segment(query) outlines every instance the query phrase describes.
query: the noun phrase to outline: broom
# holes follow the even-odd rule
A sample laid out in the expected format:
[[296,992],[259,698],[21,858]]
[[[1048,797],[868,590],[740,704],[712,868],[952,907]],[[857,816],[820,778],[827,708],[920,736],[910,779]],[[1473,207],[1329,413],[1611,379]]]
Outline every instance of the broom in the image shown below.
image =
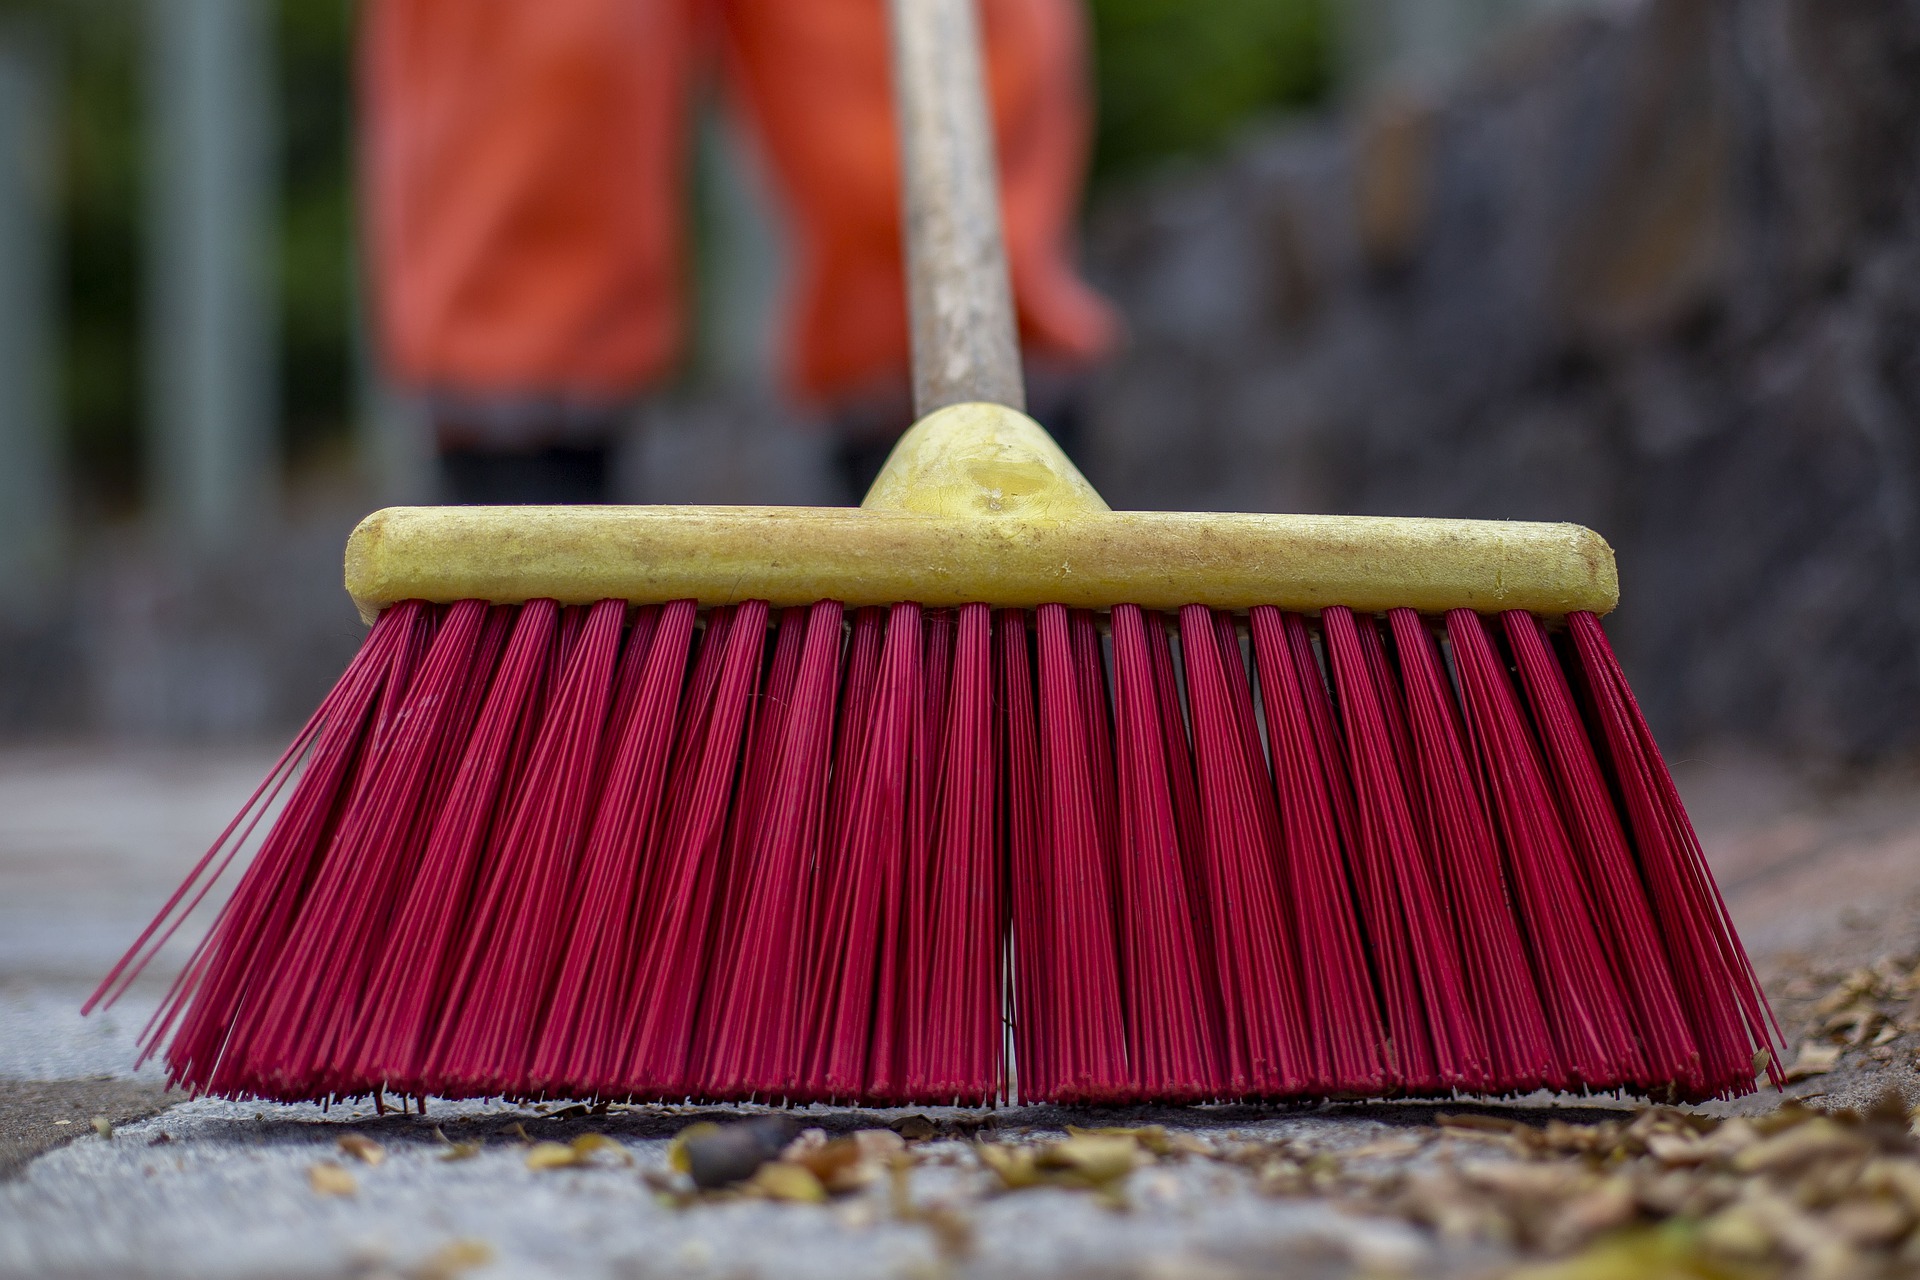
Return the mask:
[[1659,753],[1598,622],[1618,595],[1611,549],[1570,524],[1110,511],[1023,406],[973,15],[967,0],[892,0],[917,413],[860,509],[639,507],[397,508],[370,515],[348,541],[346,584],[372,629],[356,659],[250,800],[88,1003],[117,997],[243,849],[252,860],[145,1032],[176,1084],[201,1093],[288,1100],[427,1095],[915,1103],[1191,1101],[1619,1090],[1681,1100],[1741,1094],[1778,1072],[1776,1028]]

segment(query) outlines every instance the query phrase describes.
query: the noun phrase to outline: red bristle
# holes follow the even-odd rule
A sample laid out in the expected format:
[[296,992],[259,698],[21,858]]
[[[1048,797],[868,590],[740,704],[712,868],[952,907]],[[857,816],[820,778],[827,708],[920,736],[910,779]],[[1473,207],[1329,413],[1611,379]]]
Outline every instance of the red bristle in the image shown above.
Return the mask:
[[794,1015],[797,1023],[799,1074],[791,1092],[797,1100],[818,1101],[822,1097],[813,1048],[820,1036],[827,1005],[822,993],[828,984],[828,971],[837,961],[837,952],[825,930],[826,887],[838,873],[838,852],[844,845],[848,811],[856,790],[843,782],[852,778],[862,759],[868,727],[868,713],[885,637],[888,611],[871,605],[854,611],[839,689],[826,810],[810,885],[810,898],[804,928],[804,963]]
[[1373,618],[1358,618],[1345,607],[1329,607],[1321,619],[1348,751],[1349,774],[1354,788],[1358,868],[1363,914],[1385,1000],[1398,1083],[1413,1092],[1479,1087],[1488,1080],[1487,1047],[1471,1014],[1457,951],[1428,854],[1420,840],[1413,806],[1407,794],[1392,701],[1400,694],[1390,681],[1383,687],[1362,630],[1374,630]]
[[1183,696],[1169,637],[1169,627],[1177,625],[1158,612],[1142,612],[1152,671],[1176,837],[1181,857],[1181,869],[1201,966],[1204,1015],[1211,1030],[1215,1069],[1214,1087],[1218,1088],[1224,1078],[1224,1021],[1218,985],[1212,978],[1218,972],[1212,936],[1205,837]]
[[1489,1073],[1483,1088],[1496,1093],[1528,1092],[1557,1079],[1550,1035],[1501,868],[1498,848],[1437,644],[1416,612],[1402,608],[1388,614],[1407,705],[1410,733],[1429,818],[1436,871],[1459,946],[1469,1000],[1489,1052]]
[[540,1025],[558,970],[572,884],[590,816],[595,765],[609,708],[625,610],[624,601],[603,599],[588,610],[563,611],[559,674],[522,786],[509,815],[491,878],[477,898],[464,956],[449,992],[447,1013],[437,1036],[432,1075],[451,1097],[528,1092],[533,1032]]
[[825,805],[842,642],[843,608],[834,601],[784,611],[769,692],[769,704],[752,749],[766,761],[759,796],[739,847],[732,939],[718,954],[703,1029],[701,1094],[712,1098],[782,1098],[796,1087],[802,1064],[798,1007],[811,912],[811,889]]
[[[1037,928],[1046,911],[1043,867],[1042,788],[1028,614],[1019,610],[1003,610],[995,618],[996,750],[1004,772],[999,816],[1004,828],[1007,926],[1010,931],[1024,921],[1029,929]],[[1017,935],[1012,938],[1011,973],[1013,1062],[1006,1092],[1010,1101],[1027,1103],[1048,1097],[1051,1083],[1041,1031],[1051,1021],[1051,1010],[1043,1004],[1049,993],[1044,980],[1046,957],[1043,947],[1021,945]]]
[[905,1085],[928,1033],[927,985],[933,964],[929,895],[932,891],[932,816],[938,772],[936,725],[944,722],[944,705],[951,665],[951,635],[940,614],[922,613],[918,663],[920,699],[915,709],[908,746],[906,809],[896,921],[889,941],[883,941],[880,1000],[888,1001],[876,1013],[873,1063],[870,1067],[869,1099],[873,1101],[915,1101]]
[[1616,806],[1558,659],[1541,623],[1529,613],[1509,610],[1501,618],[1540,741],[1556,781],[1563,814],[1597,916],[1598,932],[1634,1024],[1647,1075],[1639,1084],[1674,1083],[1685,1096],[1699,1092],[1704,1083],[1699,1052],[1678,1001],[1672,975]]
[[439,1092],[439,1081],[429,1074],[428,1059],[464,947],[472,903],[497,836],[495,818],[510,802],[509,782],[518,758],[528,753],[551,660],[560,611],[552,600],[535,600],[516,609],[511,635],[409,892],[394,913],[392,931],[367,993],[368,1024],[362,1029],[362,1074],[406,1095]]
[[1050,604],[1036,610],[1041,831],[1037,868],[1042,885],[1036,917],[1014,917],[1013,948],[1029,958],[1039,986],[1041,1024],[1030,1029],[1038,1060],[1026,1083],[1037,1087],[1032,1099],[1074,1102],[1112,1101],[1128,1094],[1124,1023],[1119,987],[1109,851],[1103,845],[1085,715],[1087,679],[1077,664],[1069,610]]
[[375,725],[366,760],[304,908],[267,988],[272,995],[257,1027],[236,1026],[230,1051],[243,1055],[248,1073],[284,1097],[369,1091],[381,1082],[357,1077],[354,1050],[364,988],[382,952],[393,905],[411,884],[419,856],[421,828],[431,824],[432,779],[447,755],[457,758],[464,747],[467,726],[460,714],[469,705],[468,684],[489,609],[483,601],[463,601],[451,608],[400,702],[394,705],[392,682]]
[[1562,1085],[1607,1090],[1644,1077],[1644,1069],[1627,1012],[1596,931],[1595,917],[1553,798],[1544,765],[1504,668],[1480,617],[1468,609],[1447,614],[1447,626],[1469,732],[1506,851],[1507,869],[1555,1046]]
[[1320,1088],[1307,1042],[1295,937],[1282,900],[1278,821],[1268,774],[1255,737],[1248,677],[1230,615],[1195,605],[1180,610],[1180,625],[1209,882],[1207,894],[1224,1025],[1221,1066],[1225,1091],[1235,1096],[1284,1097]]
[[531,1072],[536,1090],[604,1096],[620,1094],[635,944],[644,931],[638,912],[640,889],[657,846],[658,820],[696,620],[695,601],[682,600],[641,611],[629,633],[618,679],[619,691],[602,755],[606,762],[598,805],[570,900],[577,912]]
[[1756,1052],[1770,1049],[1765,1071],[1776,1088],[1786,1086],[1777,1050],[1783,1039],[1735,931],[1675,786],[1596,616],[1579,611],[1569,615],[1568,624],[1592,712],[1599,725],[1612,779],[1618,787],[1665,947],[1677,980],[1677,992],[1701,1052],[1706,1094],[1733,1096],[1753,1091]]
[[[1160,626],[1157,616],[1150,623],[1137,606],[1121,605],[1112,610],[1118,841],[1120,945],[1131,1085],[1138,1096],[1173,1100],[1214,1098],[1220,1091],[1220,1072],[1215,1028],[1208,1002],[1206,973],[1195,929],[1196,912],[1186,893],[1186,876],[1170,785],[1174,765],[1166,744],[1148,626]],[[1180,764],[1184,768],[1184,728]]]
[[774,782],[783,728],[790,706],[806,631],[804,608],[783,609],[776,620],[766,673],[748,715],[744,754],[727,813],[727,826],[719,857],[708,970],[702,1005],[694,1021],[688,1082],[691,1092],[702,1097],[716,1096],[707,1065],[715,1035],[733,1035],[725,1009],[737,970],[751,959],[740,952],[742,926],[740,917],[753,890],[761,822]]
[[[837,720],[832,778],[849,780],[863,758],[870,721],[871,701],[880,666],[880,657],[886,634],[888,610],[870,606],[855,611],[848,647]],[[837,780],[830,790],[826,832],[831,845],[823,851],[823,860],[831,861],[841,835],[846,829],[848,810],[858,790]]]
[[[991,613],[985,604],[969,604],[960,608],[946,666],[948,695],[940,719],[938,789],[931,813],[934,836],[930,881],[930,966],[922,997],[928,1016],[909,1059],[904,1092],[908,1098],[935,1103],[990,1106],[1000,1089],[1004,1039],[1001,1019],[1003,948],[992,710]],[[939,632],[929,648],[929,667],[942,662]]]
[[957,624],[956,610],[924,610],[923,623],[925,639],[923,660],[925,700],[923,714],[929,752],[938,752],[945,741],[946,723],[950,698]]
[[832,849],[822,878],[813,944],[823,960],[810,1001],[812,1037],[804,1086],[805,1096],[834,1101],[866,1098],[870,1088],[884,1098],[895,1089],[898,941],[910,830],[909,813],[912,746],[921,716],[921,613],[918,605],[900,604],[888,611],[884,640],[870,690],[859,700],[866,705],[865,724],[844,723],[841,732],[857,734],[860,749],[850,768],[835,777],[835,790],[849,794],[836,806],[843,825],[826,833]]
[[632,1033],[626,1049],[625,1090],[635,1095],[676,1099],[688,1094],[691,1040],[715,929],[713,915],[728,805],[732,797],[765,648],[768,608],[763,601],[752,601],[711,612],[674,749],[675,765],[668,791],[661,843],[642,892],[638,916],[646,933],[634,939]]
[[1385,1038],[1342,850],[1332,788],[1336,780],[1329,780],[1314,731],[1309,694],[1325,695],[1317,666],[1301,671],[1287,634],[1287,621],[1276,608],[1264,606],[1250,610],[1249,623],[1272,762],[1288,896],[1299,946],[1308,1035],[1316,1076],[1333,1093],[1375,1095],[1386,1087]]
[[[170,990],[143,1037],[150,1053],[170,1028],[174,1031],[166,1053],[170,1083],[205,1093],[237,1095],[249,1089],[238,1062],[225,1053],[231,1029],[249,1002],[261,999],[260,976],[271,971],[297,917],[319,857],[329,841],[342,798],[350,788],[369,722],[396,666],[410,665],[421,622],[431,607],[411,602],[386,610],[322,708],[305,767],[251,864]],[[229,844],[226,859],[240,846]],[[200,895],[213,882],[203,880]],[[177,927],[183,910],[168,927]]]
[[1081,721],[1086,740],[1093,809],[1099,832],[1099,847],[1107,852],[1105,861],[1111,875],[1109,898],[1115,904],[1117,928],[1119,895],[1118,848],[1118,817],[1113,732],[1111,725],[1103,648],[1098,624],[1091,610],[1077,609],[1069,611],[1069,632],[1079,693]]
[[790,706],[806,632],[806,609],[795,607],[781,610],[773,625],[764,674],[750,706],[745,729],[744,752],[726,815],[727,825],[720,852],[705,1006],[695,1025],[694,1064],[702,1063],[714,1006],[722,1000],[737,958],[735,949],[741,941],[739,914],[753,880],[754,844],[774,782],[782,731]]

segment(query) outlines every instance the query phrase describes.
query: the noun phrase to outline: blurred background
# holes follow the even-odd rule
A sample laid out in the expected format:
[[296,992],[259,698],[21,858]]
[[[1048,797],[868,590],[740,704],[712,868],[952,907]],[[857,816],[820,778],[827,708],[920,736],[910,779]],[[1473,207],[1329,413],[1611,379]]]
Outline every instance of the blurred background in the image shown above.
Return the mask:
[[[1090,0],[1098,124],[1085,220],[1084,269],[1124,314],[1128,340],[1088,385],[1080,456],[1114,505],[1570,519],[1597,527],[1618,549],[1625,597],[1611,629],[1657,730],[1671,751],[1724,742],[1840,768],[1904,758],[1920,737],[1920,5],[1893,0]],[[342,0],[5,0],[0,5],[0,735],[17,740],[262,741],[303,720],[363,634],[338,583],[344,534],[370,508],[436,497],[424,413],[370,355],[354,176],[355,6]],[[780,393],[773,332],[787,250],[753,151],[711,93],[696,107],[690,185],[694,334],[672,381],[644,398],[621,437],[613,484],[622,501],[835,502],[826,436]]]

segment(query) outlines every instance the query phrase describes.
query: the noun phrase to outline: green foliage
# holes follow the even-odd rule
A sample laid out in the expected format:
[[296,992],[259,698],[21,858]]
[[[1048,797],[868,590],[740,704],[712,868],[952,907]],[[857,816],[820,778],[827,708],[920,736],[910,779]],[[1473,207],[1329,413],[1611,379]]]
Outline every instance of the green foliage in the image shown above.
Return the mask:
[[[46,50],[58,138],[57,222],[61,263],[62,413],[70,457],[84,493],[111,511],[137,504],[141,492],[147,380],[141,343],[145,255],[144,30],[156,7],[151,0],[0,0],[0,26]],[[347,0],[274,0],[275,114],[280,433],[282,450],[295,461],[345,438],[352,408],[352,215],[349,123],[352,4]]]
[[1331,0],[1091,0],[1100,119],[1093,167],[1098,178],[1119,175],[1170,155],[1209,151],[1252,115],[1321,103],[1329,90],[1333,66]]
[[136,494],[142,453],[138,412],[144,388],[139,341],[141,295],[139,214],[144,162],[139,147],[138,9],[122,0],[11,0],[0,7],[8,31],[43,54],[49,75],[48,97],[57,132],[55,219],[60,261],[56,271],[62,361],[59,411],[67,432],[69,457],[85,481],[85,491],[118,507]]
[[351,177],[351,95],[352,5],[343,0],[278,0],[276,35],[280,189],[279,281],[280,291],[280,399],[283,446],[293,460],[341,444],[349,434],[353,410],[354,211]]

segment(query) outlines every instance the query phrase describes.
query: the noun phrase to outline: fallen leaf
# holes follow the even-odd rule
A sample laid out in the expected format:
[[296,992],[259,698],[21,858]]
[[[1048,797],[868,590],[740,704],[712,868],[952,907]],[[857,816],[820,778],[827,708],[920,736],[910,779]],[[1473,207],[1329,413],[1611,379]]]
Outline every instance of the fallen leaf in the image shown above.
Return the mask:
[[603,1152],[615,1154],[628,1164],[633,1163],[624,1148],[616,1141],[602,1134],[585,1134],[566,1144],[550,1141],[537,1142],[527,1153],[524,1164],[531,1170],[540,1170],[591,1166],[593,1155]]
[[1341,1154],[1348,1160],[1375,1158],[1396,1158],[1412,1154],[1421,1150],[1425,1145],[1425,1139],[1410,1137],[1390,1137],[1373,1141],[1354,1148],[1344,1150]]
[[385,1158],[384,1150],[379,1144],[361,1135],[349,1134],[339,1138],[336,1143],[342,1152],[369,1166],[378,1166]]
[[1708,1252],[1744,1261],[1758,1261],[1767,1257],[1777,1242],[1764,1213],[1750,1205],[1737,1204],[1721,1210],[1706,1219],[1700,1229],[1700,1243]]
[[720,1126],[712,1122],[701,1121],[687,1126],[678,1132],[670,1143],[667,1155],[667,1163],[675,1172],[689,1173],[691,1163],[686,1144],[720,1132]]
[[824,1203],[829,1198],[827,1189],[815,1174],[802,1165],[777,1160],[764,1163],[744,1185],[745,1189],[766,1199],[796,1203]]
[[1738,1153],[1732,1161],[1732,1168],[1739,1173],[1771,1172],[1791,1169],[1829,1155],[1864,1153],[1868,1146],[1858,1134],[1825,1117],[1817,1117],[1768,1137]]
[[1010,1190],[1020,1190],[1043,1184],[1046,1179],[1035,1163],[1035,1154],[1033,1148],[1000,1143],[981,1143],[976,1146],[976,1151],[983,1164],[995,1173],[1004,1188]]
[[308,1175],[310,1187],[316,1194],[335,1196],[351,1196],[357,1193],[357,1182],[353,1175],[340,1165],[329,1161],[322,1161],[309,1166]]
[[1040,1168],[1069,1171],[1094,1184],[1103,1184],[1126,1176],[1141,1162],[1142,1152],[1138,1143],[1130,1136],[1102,1135],[1082,1133],[1042,1148],[1035,1159]]
[[474,1158],[482,1151],[482,1145],[475,1141],[451,1142],[439,1157],[442,1162],[455,1162]]
[[1470,1185],[1506,1196],[1525,1199],[1558,1200],[1578,1194],[1591,1188],[1596,1178],[1584,1165],[1569,1163],[1536,1163],[1478,1161],[1461,1166],[1459,1175]]
[[1550,1252],[1566,1251],[1607,1231],[1628,1225],[1638,1213],[1634,1187],[1627,1177],[1613,1176],[1566,1202],[1539,1232],[1541,1244]]
[[[803,1146],[797,1139],[783,1154],[783,1161],[807,1170],[829,1193],[842,1194],[864,1187],[879,1178],[885,1159],[869,1154],[870,1147],[864,1146],[855,1135]],[[904,1146],[897,1135],[883,1131],[898,1149]]]
[[937,1131],[931,1119],[922,1114],[915,1113],[897,1119],[891,1122],[889,1127],[902,1138],[908,1141],[923,1141],[933,1138]]
[[631,1157],[619,1142],[605,1134],[589,1133],[573,1139],[569,1145],[581,1163],[585,1163],[595,1154],[604,1153],[616,1156],[626,1163],[632,1164]]
[[1718,1280],[1726,1271],[1703,1254],[1697,1232],[1672,1224],[1659,1228],[1624,1231],[1604,1238],[1580,1253],[1560,1261],[1524,1266],[1505,1274],[1508,1280]]
[[1851,1196],[1831,1209],[1823,1218],[1824,1225],[1841,1237],[1851,1246],[1870,1249],[1890,1245],[1905,1236],[1915,1219],[1903,1204],[1886,1197]]
[[1796,1059],[1787,1071],[1787,1079],[1792,1082],[1830,1072],[1837,1063],[1842,1053],[1841,1046],[1821,1044],[1809,1041],[1801,1043]]
[[941,1258],[950,1261],[963,1261],[973,1255],[975,1244],[975,1235],[972,1221],[956,1209],[946,1205],[932,1205],[920,1211],[919,1218],[932,1235],[936,1251]]
[[411,1273],[415,1280],[451,1280],[469,1270],[485,1266],[493,1262],[496,1256],[493,1247],[483,1241],[470,1239],[457,1239],[448,1242],[415,1267]]
[[889,1129],[863,1129],[855,1132],[850,1138],[859,1146],[864,1158],[884,1161],[889,1160],[905,1151],[907,1145],[901,1135]]
[[114,1131],[113,1125],[105,1115],[97,1115],[91,1118],[90,1124],[94,1131],[102,1138],[111,1138]]
[[1645,1144],[1649,1155],[1667,1166],[1686,1166],[1702,1164],[1715,1157],[1715,1150],[1711,1144],[1699,1138],[1670,1133],[1648,1135]]
[[537,1171],[571,1167],[579,1164],[579,1155],[570,1145],[549,1141],[543,1141],[534,1144],[525,1156],[525,1165],[530,1170]]

